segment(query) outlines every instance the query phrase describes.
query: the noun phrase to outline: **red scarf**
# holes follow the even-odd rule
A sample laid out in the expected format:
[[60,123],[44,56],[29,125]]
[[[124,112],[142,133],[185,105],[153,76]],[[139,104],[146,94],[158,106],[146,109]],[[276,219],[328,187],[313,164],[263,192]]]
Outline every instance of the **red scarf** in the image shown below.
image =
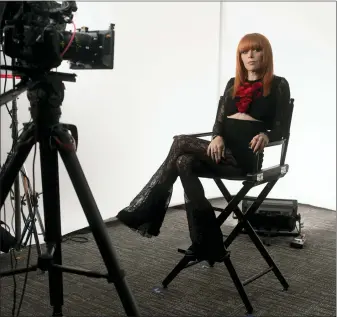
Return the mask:
[[236,103],[237,108],[240,113],[245,113],[247,110],[250,104],[254,99],[259,98],[262,94],[262,88],[263,86],[261,82],[250,83],[246,82],[238,88],[236,95],[236,97],[239,97],[239,99]]

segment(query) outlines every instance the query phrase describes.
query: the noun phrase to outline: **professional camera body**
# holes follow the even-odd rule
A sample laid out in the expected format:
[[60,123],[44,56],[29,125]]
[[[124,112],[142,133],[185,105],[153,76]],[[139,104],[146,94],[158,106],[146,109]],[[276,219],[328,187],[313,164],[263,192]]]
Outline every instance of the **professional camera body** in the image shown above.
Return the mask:
[[[55,1],[8,1],[0,3],[0,41],[3,45],[3,50],[4,54],[16,60],[17,66],[23,67],[27,69],[39,71],[48,71],[59,66],[63,60],[70,61],[70,69],[113,69],[114,59],[114,24],[110,24],[108,30],[94,31],[89,31],[87,26],[77,30],[73,21],[73,13],[77,11],[77,6],[75,1],[65,1],[61,4]],[[66,31],[66,24],[73,24],[74,28],[73,31]]]

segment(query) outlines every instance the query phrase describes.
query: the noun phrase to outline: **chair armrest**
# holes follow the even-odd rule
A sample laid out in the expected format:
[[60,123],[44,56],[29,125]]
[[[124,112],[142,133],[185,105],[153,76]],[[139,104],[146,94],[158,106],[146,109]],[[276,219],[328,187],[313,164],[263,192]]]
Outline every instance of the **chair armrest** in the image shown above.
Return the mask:
[[287,173],[289,169],[289,164],[284,164],[286,165],[278,165],[260,170],[259,172],[252,174],[247,174],[246,179],[246,181],[251,182],[255,182],[264,183],[272,180],[275,179],[275,180],[279,178],[284,177]]
[[211,132],[206,132],[204,133],[189,134],[185,134],[188,136],[195,137],[201,137],[212,136],[213,133]]
[[[283,177],[287,174],[289,167],[289,165],[285,164],[283,165],[278,165],[271,167],[263,169],[262,169],[256,173],[252,174],[247,174],[246,177],[239,177],[238,180],[244,180],[244,182],[264,183],[269,181]],[[206,132],[204,133],[186,134],[187,136],[196,137],[203,137],[212,136],[213,132]],[[265,147],[270,147],[283,144],[285,143],[286,139],[285,139],[278,141],[271,142]]]
[[284,138],[283,140],[271,142],[270,142],[264,147],[270,147],[284,144],[286,140]]
[[[185,134],[188,136],[195,137],[203,137],[212,136],[213,132],[207,132],[203,133],[189,134]],[[280,145],[284,143],[285,141],[286,140],[282,140],[280,141],[276,141],[268,143],[265,147],[270,147]]]

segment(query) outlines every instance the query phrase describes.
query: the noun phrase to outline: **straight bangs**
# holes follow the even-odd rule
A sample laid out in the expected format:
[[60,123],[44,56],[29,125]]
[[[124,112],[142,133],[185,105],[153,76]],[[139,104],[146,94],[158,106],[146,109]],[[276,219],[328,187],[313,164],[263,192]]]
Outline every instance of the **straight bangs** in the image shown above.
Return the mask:
[[250,34],[246,36],[245,36],[240,42],[238,46],[238,52],[241,54],[247,51],[256,49],[264,51],[264,45],[263,40],[261,37],[257,36],[254,34]]

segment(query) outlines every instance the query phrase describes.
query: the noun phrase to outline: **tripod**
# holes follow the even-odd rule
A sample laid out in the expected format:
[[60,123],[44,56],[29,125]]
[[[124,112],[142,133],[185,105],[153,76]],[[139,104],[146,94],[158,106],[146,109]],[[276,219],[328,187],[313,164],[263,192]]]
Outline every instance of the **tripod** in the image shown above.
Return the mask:
[[[23,247],[26,247],[31,235],[34,235],[38,255],[41,255],[41,249],[35,224],[36,216],[44,238],[44,229],[42,220],[38,208],[38,194],[33,193],[33,192],[24,164],[20,170],[20,174],[15,178],[13,192],[12,190],[13,195],[10,199],[14,201],[13,207],[15,223],[15,230],[14,228],[16,244],[16,249],[19,250]],[[19,134],[18,127],[18,118],[17,114],[18,110],[16,97],[12,101],[12,107],[10,111],[7,107],[12,120],[10,128],[12,133],[11,134],[13,142],[12,149],[16,146]],[[6,74],[1,76],[1,78],[12,79],[13,88],[15,86],[15,80],[16,76],[10,75]],[[20,197],[20,176],[21,176],[25,199]],[[29,214],[27,218],[23,211],[22,205],[27,205]],[[21,233],[21,215],[25,224]],[[11,160],[12,150],[11,150],[7,157],[7,160]],[[15,59],[12,59],[12,65],[15,65]]]
[[[7,161],[0,173],[0,206],[1,208],[19,171],[34,145],[39,141],[45,227],[46,252],[38,257],[37,265],[30,266],[27,271],[34,271],[38,269],[49,272],[49,288],[50,302],[53,309],[53,316],[62,316],[63,296],[63,272],[98,278],[106,278],[108,282],[114,284],[127,316],[139,316],[138,308],[125,278],[125,274],[121,269],[116,253],[109,240],[109,236],[76,154],[77,140],[77,128],[73,125],[60,123],[61,111],[60,107],[64,98],[64,86],[63,81],[75,81],[75,75],[51,72],[46,74],[30,76],[35,80],[30,80],[27,84],[21,80],[15,91],[9,91],[1,96],[1,104],[28,89],[28,99],[31,105],[30,110],[32,118],[32,123],[26,125],[18,140],[17,144],[11,159]],[[59,193],[58,154],[60,155],[76,192],[108,272],[107,274],[73,268],[62,265],[60,200]],[[27,272],[25,268],[0,273],[0,277]]]
[[[20,168],[20,172],[15,179],[14,184],[14,196],[13,194],[14,205],[15,225],[16,249],[26,247],[31,235],[32,235],[33,233],[38,255],[42,253],[38,235],[35,223],[36,217],[43,235],[44,237],[44,227],[38,208],[38,194],[34,193],[32,188],[24,165]],[[18,129],[17,102],[15,97],[12,102],[12,108],[10,112],[12,120],[11,127],[12,133],[13,147],[14,149],[18,141],[19,132]],[[21,199],[20,194],[20,175],[21,177],[25,198],[26,199]],[[28,217],[26,217],[23,211],[22,205],[27,205],[28,209]],[[5,78],[12,77],[13,87],[15,87],[15,76],[7,76]],[[21,233],[21,215],[25,224]],[[12,152],[8,154],[7,160],[11,159]],[[12,58],[12,64],[15,65],[15,60]]]
[[[21,211],[20,188],[20,180],[18,174],[14,181],[13,199],[11,198],[14,201],[13,208],[15,223],[15,237],[16,241],[21,241]],[[7,108],[11,117],[12,121],[10,126],[12,134],[11,134],[13,142],[13,149],[17,143],[18,137],[18,130],[17,107],[17,103],[15,97],[12,101],[12,109],[10,110]],[[0,77],[7,79],[12,77],[13,88],[15,85],[15,76],[7,75],[7,72],[6,75]],[[12,59],[13,66],[16,60]],[[10,152],[9,156],[12,154]]]
[[[21,208],[20,199],[20,185],[19,176],[18,174],[14,181],[14,202],[15,224],[15,231],[16,239],[18,242],[20,238],[21,240],[21,221],[20,212]],[[17,106],[16,99],[13,99],[12,104],[12,125],[11,123],[12,132],[13,148],[16,144],[18,139],[18,129],[17,110]],[[15,84],[15,79],[13,76],[13,88]]]
[[25,224],[22,233],[20,240],[17,244],[17,248],[26,247],[31,235],[33,234],[35,241],[38,255],[42,254],[40,243],[35,222],[38,221],[40,229],[41,229],[43,237],[45,238],[45,232],[43,223],[38,207],[38,202],[39,194],[34,192],[33,191],[31,184],[28,177],[24,164],[20,170],[20,172],[25,198],[21,200],[21,205],[27,205],[28,209],[28,217],[26,218],[21,208],[21,213]]

